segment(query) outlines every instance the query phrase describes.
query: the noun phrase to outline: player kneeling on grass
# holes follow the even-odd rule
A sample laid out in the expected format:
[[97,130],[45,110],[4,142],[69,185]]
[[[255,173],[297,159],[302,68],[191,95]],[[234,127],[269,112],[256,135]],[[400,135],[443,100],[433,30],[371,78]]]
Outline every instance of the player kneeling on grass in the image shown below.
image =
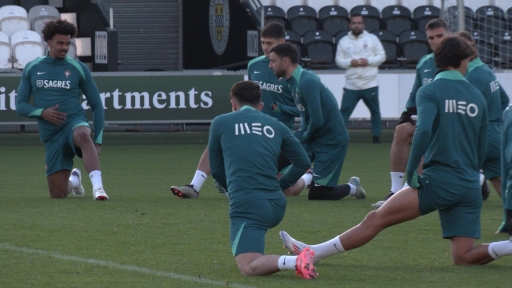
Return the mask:
[[[84,197],[85,192],[81,182],[81,170],[76,168],[71,171],[74,156],[77,155],[82,158],[92,183],[94,200],[109,200],[103,188],[99,160],[104,122],[104,108],[97,88],[87,67],[82,63],[67,56],[71,40],[77,33],[76,26],[64,20],[48,21],[42,30],[43,39],[48,43],[49,53],[44,57],[40,57],[28,63],[23,72],[19,86],[16,105],[16,112],[21,115],[32,118],[37,118],[41,141],[45,143],[47,181],[51,198],[65,198],[72,190],[75,197]],[[94,142],[91,138],[91,130],[84,110],[81,105],[82,93],[86,95],[87,101],[92,110],[95,130]],[[33,94],[34,107],[28,102]]]
[[[333,239],[318,245],[307,245],[292,238],[282,230],[280,236],[289,252],[300,253],[306,246],[315,252],[315,261],[365,245],[385,228],[408,221],[437,210],[440,216],[443,238],[450,239],[453,263],[457,265],[485,264],[505,255],[512,255],[512,238],[505,241],[481,244],[474,247],[475,239],[480,238],[480,215],[482,200],[479,178],[479,171],[485,159],[488,118],[485,101],[480,92],[464,78],[470,60],[476,53],[475,48],[466,41],[456,36],[449,36],[440,41],[434,51],[434,59],[439,70],[433,82],[420,88],[417,95],[418,119],[410,157],[407,168],[407,183],[411,186],[401,190],[394,196],[390,198],[377,210],[370,212],[361,223]],[[425,156],[423,174],[419,177],[416,172],[423,154]]]
[[[252,276],[272,274],[281,270],[296,270],[297,274],[306,279],[316,278],[316,274],[313,264],[314,253],[306,248],[297,256],[264,255],[265,237],[267,230],[279,224],[284,217],[287,201],[282,191],[293,185],[309,167],[310,163],[306,152],[287,127],[278,120],[260,112],[262,107],[260,86],[252,81],[237,82],[232,88],[230,95],[233,112],[216,117],[211,124],[208,146],[210,168],[214,179],[229,192],[230,239],[232,251],[242,275]],[[280,179],[276,179],[278,157],[281,150],[293,165]]]

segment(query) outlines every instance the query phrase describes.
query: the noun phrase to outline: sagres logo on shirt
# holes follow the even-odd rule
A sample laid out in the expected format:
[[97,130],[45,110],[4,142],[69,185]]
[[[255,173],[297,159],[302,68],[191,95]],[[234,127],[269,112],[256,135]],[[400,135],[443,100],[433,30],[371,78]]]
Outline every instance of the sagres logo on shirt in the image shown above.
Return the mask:
[[36,83],[37,87],[42,88],[57,88],[70,89],[71,87],[71,81],[50,80],[49,80],[37,80]]
[[458,113],[466,115],[466,114],[471,117],[475,117],[478,113],[478,109],[477,105],[473,103],[469,103],[469,104],[465,101],[459,101],[451,99],[452,100],[445,100],[445,113]]

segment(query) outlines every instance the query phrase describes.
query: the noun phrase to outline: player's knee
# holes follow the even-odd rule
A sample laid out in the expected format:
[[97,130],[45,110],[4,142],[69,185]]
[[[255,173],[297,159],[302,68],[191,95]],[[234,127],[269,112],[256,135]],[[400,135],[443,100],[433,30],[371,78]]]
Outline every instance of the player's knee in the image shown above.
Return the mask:
[[239,263],[238,266],[238,267],[240,271],[241,275],[246,276],[254,276],[256,275],[254,270],[252,269],[250,264],[243,264]]
[[410,123],[404,123],[395,127],[394,140],[402,142],[406,142],[409,143],[412,139],[415,130],[413,125]]
[[74,130],[73,135],[73,139],[75,143],[77,146],[82,144],[91,142],[92,144],[92,140],[90,134],[90,130],[88,129],[78,129],[78,128]]
[[463,255],[453,255],[452,258],[453,264],[457,266],[463,266],[472,264],[467,261]]
[[52,189],[54,190],[50,190],[50,197],[55,199],[64,198],[68,196],[68,191],[66,191],[62,189]]

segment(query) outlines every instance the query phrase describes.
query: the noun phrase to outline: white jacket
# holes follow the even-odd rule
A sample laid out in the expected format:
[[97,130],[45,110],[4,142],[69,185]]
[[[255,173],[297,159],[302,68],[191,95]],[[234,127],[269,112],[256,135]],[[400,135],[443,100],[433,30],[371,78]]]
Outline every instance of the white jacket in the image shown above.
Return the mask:
[[[378,86],[378,81],[377,77],[378,71],[378,66],[386,60],[386,54],[380,41],[376,36],[365,31],[356,38],[354,37],[351,32],[340,40],[337,47],[336,58],[336,64],[341,68],[347,69],[345,76],[346,76],[346,81],[345,88],[353,90],[362,90]],[[364,67],[350,67],[350,60],[364,58],[368,59],[368,66]]]

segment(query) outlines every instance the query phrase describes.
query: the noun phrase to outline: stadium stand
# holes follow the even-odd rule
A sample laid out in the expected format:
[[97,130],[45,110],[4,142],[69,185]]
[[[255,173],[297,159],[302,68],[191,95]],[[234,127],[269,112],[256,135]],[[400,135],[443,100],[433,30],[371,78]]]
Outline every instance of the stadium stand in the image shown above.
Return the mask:
[[304,34],[303,39],[303,43],[307,60],[306,59],[308,68],[322,69],[335,67],[335,60],[334,62],[335,52],[336,48],[335,48],[333,40],[333,36],[328,32],[323,30],[310,30]]
[[299,5],[291,7],[287,10],[287,18],[289,25],[290,30],[292,30],[300,34],[300,35],[304,35],[307,31],[319,29],[319,23],[316,10],[311,7],[303,5]]
[[[443,19],[447,20],[448,24],[448,27],[450,31],[458,31],[458,21],[457,23],[458,10],[457,6],[449,6],[443,13]],[[474,12],[470,7],[466,6],[464,8],[465,26],[464,30],[469,31],[475,30],[474,29]]]
[[11,57],[11,49],[9,37],[8,35],[2,32],[0,32],[0,69],[5,69],[12,68]]
[[507,17],[509,25],[509,28],[508,28],[511,32],[512,30],[512,5],[509,9],[508,7],[506,14],[507,12]]
[[281,8],[277,6],[262,6],[264,10],[264,24],[266,24],[270,22],[277,22],[284,26],[286,30],[288,26],[288,22],[286,18],[286,14],[284,10]]
[[370,5],[360,5],[356,6],[350,10],[350,15],[353,15],[358,14],[363,16],[364,17],[365,29],[367,31],[371,31],[379,29],[381,29],[382,25],[381,26],[382,22],[380,15],[380,13],[378,9]]
[[473,30],[471,33],[477,47],[480,59],[485,63],[489,65],[494,65],[495,53],[496,48],[495,50],[493,43],[492,44],[493,39],[488,34],[482,33],[478,30]]
[[349,34],[352,31],[349,29],[345,29],[347,30],[342,30],[338,32],[335,36],[335,41],[334,39],[335,46],[337,46],[339,41],[345,36]]
[[415,24],[412,18],[412,14],[410,10],[406,7],[399,5],[391,5],[384,8],[381,13],[382,15],[382,21],[386,30],[388,30],[392,32],[396,35],[400,34],[402,31],[415,29]]
[[11,37],[11,44],[13,60],[13,68],[19,69],[23,69],[27,63],[31,61],[36,58],[44,55],[44,47],[42,42],[40,34],[31,30],[26,30],[24,31],[18,31],[14,33]]
[[498,31],[494,36],[494,42],[497,46],[498,53],[499,57],[498,66],[505,69],[512,69],[512,32],[506,31]]
[[51,20],[60,19],[60,13],[55,7],[47,5],[38,5],[31,8],[28,13],[28,17],[30,21],[31,25],[31,30],[32,30],[40,34],[43,27],[44,27],[45,23]]
[[416,7],[413,11],[413,18],[415,22],[417,30],[425,31],[425,27],[428,22],[433,19],[441,17],[440,16],[440,9],[437,7],[430,5],[424,5]]
[[388,30],[373,30],[371,33],[377,36],[381,42],[386,53],[386,61],[381,64],[379,68],[397,68],[400,66],[400,62],[398,58],[400,54],[400,47],[397,41],[397,36],[392,32]]
[[488,34],[493,35],[499,31],[503,30],[507,30],[508,27],[505,16],[505,12],[501,8],[490,5],[479,7],[475,12],[476,24],[475,28]]
[[417,63],[422,57],[430,52],[429,46],[426,37],[425,32],[420,30],[406,30],[399,34],[398,39],[403,58],[402,66],[409,68],[415,68]]
[[302,42],[302,37],[296,32],[291,30],[287,30],[285,31],[286,35],[285,38],[286,42],[289,42],[294,45],[297,50],[298,53],[300,58],[301,58],[305,55],[304,54]]
[[348,29],[350,20],[349,21],[349,16],[348,11],[344,8],[340,6],[333,5],[329,5],[324,7],[319,10],[318,15],[319,20],[321,24],[321,29],[325,30],[335,36],[339,31]]
[[29,20],[27,15],[27,11],[23,7],[14,5],[8,5],[0,8],[0,21],[1,31],[5,33],[10,37],[14,32],[25,30],[29,30],[30,28]]

